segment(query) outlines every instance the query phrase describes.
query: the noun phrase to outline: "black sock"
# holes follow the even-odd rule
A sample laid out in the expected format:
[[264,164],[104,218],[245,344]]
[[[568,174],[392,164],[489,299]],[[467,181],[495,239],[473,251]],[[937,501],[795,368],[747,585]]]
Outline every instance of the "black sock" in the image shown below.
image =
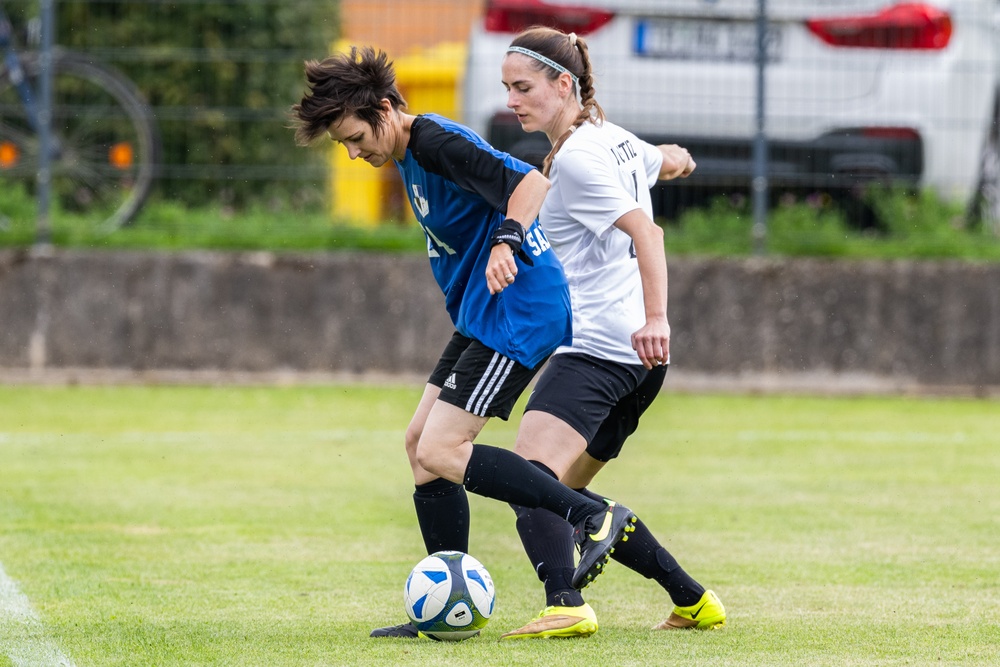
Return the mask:
[[[637,519],[634,532],[629,535],[629,540],[617,543],[612,558],[647,578],[654,579],[664,588],[675,605],[684,607],[696,604],[701,598],[705,591],[704,587],[687,574],[672,555],[661,545],[642,521]],[[586,489],[579,489],[580,493],[594,499],[604,498]]]
[[560,482],[539,470],[525,459],[512,451],[486,445],[474,444],[472,455],[465,472],[464,485],[468,491],[498,500],[531,508],[544,507],[575,525],[590,516],[605,511],[607,507],[603,500],[599,502],[577,493]]
[[[582,594],[571,586],[574,569],[574,553],[573,530],[569,523],[548,510],[540,508],[533,509],[511,504],[517,518],[516,527],[527,555],[538,577],[545,587],[547,606],[580,606],[585,603]],[[537,461],[530,462],[553,479],[557,477],[548,467]]]
[[468,552],[468,544],[470,524],[470,513],[467,495],[463,486],[441,477],[426,484],[416,485],[413,497],[418,522],[428,555],[441,550],[452,550]]

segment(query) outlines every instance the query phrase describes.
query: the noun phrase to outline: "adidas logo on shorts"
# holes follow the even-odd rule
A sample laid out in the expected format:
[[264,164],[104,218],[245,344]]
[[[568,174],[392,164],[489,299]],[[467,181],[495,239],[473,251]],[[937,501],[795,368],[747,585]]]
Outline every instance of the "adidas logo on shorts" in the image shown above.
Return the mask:
[[457,379],[455,373],[451,373],[448,377],[444,384],[445,387],[449,389],[456,389],[457,385]]

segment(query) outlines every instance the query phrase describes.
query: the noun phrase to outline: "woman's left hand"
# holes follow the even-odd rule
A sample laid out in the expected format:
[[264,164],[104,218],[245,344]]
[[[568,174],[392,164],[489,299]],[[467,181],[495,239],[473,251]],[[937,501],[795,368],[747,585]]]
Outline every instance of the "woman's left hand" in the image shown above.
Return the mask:
[[642,328],[632,334],[631,339],[632,345],[645,368],[651,369],[655,366],[666,364],[669,360],[670,326],[666,318],[649,320]]
[[518,270],[510,247],[505,243],[498,243],[492,247],[490,257],[486,271],[486,280],[491,294],[496,295],[515,281]]

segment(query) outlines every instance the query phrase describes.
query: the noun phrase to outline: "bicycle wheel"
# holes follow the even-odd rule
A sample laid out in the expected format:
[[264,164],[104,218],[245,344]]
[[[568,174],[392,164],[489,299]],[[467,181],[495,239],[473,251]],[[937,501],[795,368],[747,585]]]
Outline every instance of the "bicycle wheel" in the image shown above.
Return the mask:
[[979,180],[970,207],[969,220],[978,224],[1000,237],[1000,98],[994,104],[994,119],[984,145],[981,150]]
[[[86,55],[56,48],[53,53],[51,192],[50,219],[54,227],[83,225],[95,230],[110,231],[131,221],[148,195],[156,174],[159,150],[159,136],[153,115],[133,84],[117,71],[89,60]],[[35,195],[40,151],[39,138],[29,122],[28,114],[6,72],[0,74],[0,178],[22,188],[29,195]],[[38,53],[22,55],[23,69],[35,92],[40,90]]]

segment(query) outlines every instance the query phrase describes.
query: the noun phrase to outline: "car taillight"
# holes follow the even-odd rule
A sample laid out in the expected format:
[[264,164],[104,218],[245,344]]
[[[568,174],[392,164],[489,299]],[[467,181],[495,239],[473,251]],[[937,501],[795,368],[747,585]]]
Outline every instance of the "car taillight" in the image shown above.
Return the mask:
[[608,23],[615,15],[611,12],[590,8],[548,4],[540,0],[488,0],[485,9],[485,29],[489,32],[517,33],[526,28],[538,25],[556,28],[568,33],[573,31],[580,36],[593,32]]
[[918,131],[912,128],[904,127],[865,127],[860,129],[860,133],[865,137],[906,141],[920,141],[920,135]]
[[946,48],[952,35],[952,23],[950,15],[941,9],[925,3],[901,3],[886,8],[875,14],[823,18],[807,20],[806,24],[810,30],[827,44],[840,47],[937,50]]

